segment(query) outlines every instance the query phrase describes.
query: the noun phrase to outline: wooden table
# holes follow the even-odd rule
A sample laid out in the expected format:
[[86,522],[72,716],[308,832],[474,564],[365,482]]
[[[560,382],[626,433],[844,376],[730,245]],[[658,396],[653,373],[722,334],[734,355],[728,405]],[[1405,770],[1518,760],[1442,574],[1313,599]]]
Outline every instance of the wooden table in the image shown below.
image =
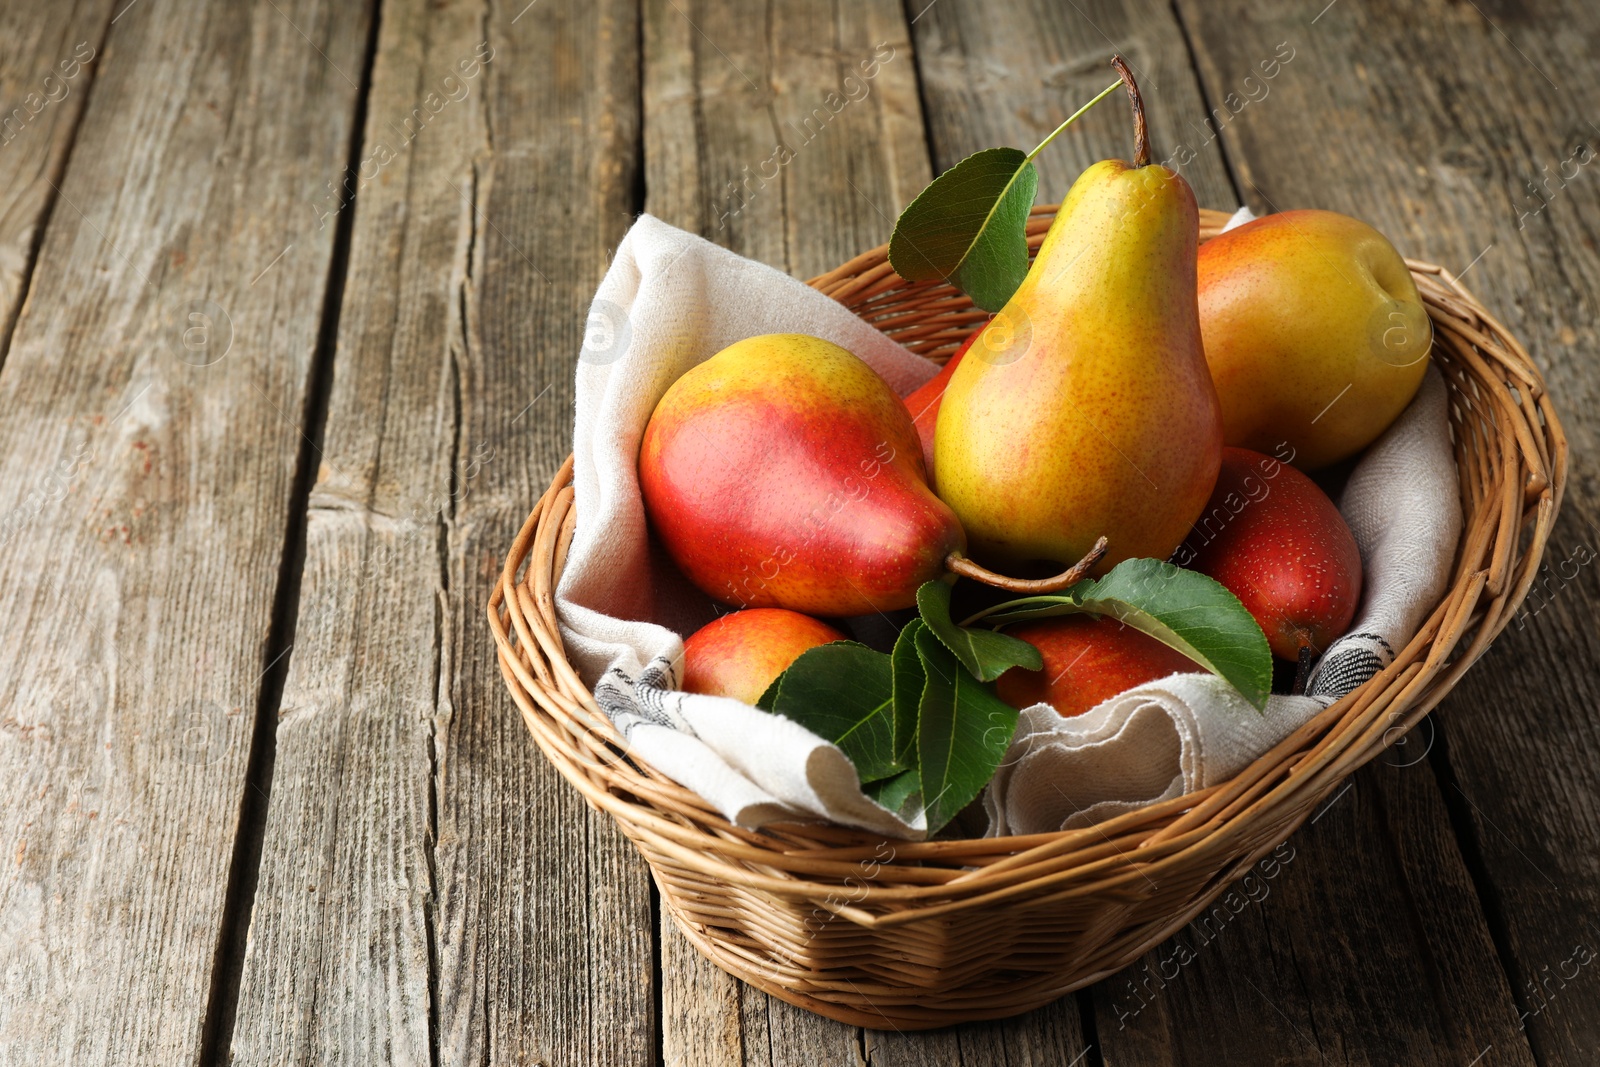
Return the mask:
[[[1600,243],[1599,8],[1576,1],[1442,3],[1041,0],[772,0],[511,0],[276,0],[209,6],[194,0],[16,0],[0,14],[0,782],[0,1062],[7,1064],[858,1064],[1600,1063],[1600,728],[1600,639],[1595,630]],[[1340,791],[1291,841],[1285,862],[1225,924],[1187,929],[1130,971],[1018,1020],[917,1035],[856,1031],[741,987],[698,958],[662,915],[642,862],[539,756],[503,691],[481,609],[512,534],[568,450],[573,374],[588,301],[614,246],[642,210],[805,278],[888,238],[895,215],[934,174],[978,148],[1032,144],[1109,80],[1114,47],[1141,75],[1159,156],[1189,148],[1185,173],[1206,206],[1333,207],[1373,221],[1407,253],[1452,267],[1531,346],[1558,398],[1574,448],[1571,492],[1529,607],[1428,722]],[[1124,108],[1106,104],[1042,155],[1041,199],[1057,199],[1089,161],[1131,151]]]

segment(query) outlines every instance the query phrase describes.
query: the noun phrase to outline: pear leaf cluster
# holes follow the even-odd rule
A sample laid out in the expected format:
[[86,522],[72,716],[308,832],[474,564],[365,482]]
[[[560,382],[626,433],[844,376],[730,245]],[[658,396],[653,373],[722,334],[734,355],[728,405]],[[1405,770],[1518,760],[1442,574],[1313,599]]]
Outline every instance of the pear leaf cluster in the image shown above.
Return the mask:
[[[759,702],[761,707],[792,719],[840,747],[855,765],[867,796],[908,819],[923,811],[930,836],[946,825],[981,792],[994,774],[1014,734],[1019,712],[999,699],[990,683],[979,679],[926,621],[917,617],[902,629],[891,654],[880,653],[855,642],[839,641],[807,650],[770,686]],[[941,630],[961,630],[950,622],[947,608],[938,622]]]
[[982,681],[994,681],[1010,667],[1020,666],[1030,670],[1042,670],[1043,662],[1039,650],[1027,642],[996,631],[958,626],[951,618],[952,587],[944,582],[934,581],[920,586],[917,597],[918,607],[921,617],[970,672]]
[[1044,666],[1037,648],[998,629],[1014,622],[1080,612],[1111,616],[1165,643],[1234,686],[1255,708],[1264,708],[1271,681],[1272,655],[1260,626],[1232,593],[1209,577],[1153,559],[1124,560],[1101,579],[1087,579],[1056,595],[1019,598],[988,609],[961,625],[951,617],[951,586],[939,580],[926,583],[918,592],[919,616],[906,624],[889,654],[853,641],[837,641],[807,650],[770,685],[758,706],[791,719],[838,746],[856,767],[866,795],[909,820],[922,811],[931,837],[977,797],[997,770],[1015,733],[1019,713],[996,696],[993,681],[1013,666],[1036,671]]
[[891,777],[907,769],[895,756],[892,675],[890,657],[854,641],[835,641],[804,651],[762,696],[762,707],[795,720],[836,745],[852,760],[864,785]]

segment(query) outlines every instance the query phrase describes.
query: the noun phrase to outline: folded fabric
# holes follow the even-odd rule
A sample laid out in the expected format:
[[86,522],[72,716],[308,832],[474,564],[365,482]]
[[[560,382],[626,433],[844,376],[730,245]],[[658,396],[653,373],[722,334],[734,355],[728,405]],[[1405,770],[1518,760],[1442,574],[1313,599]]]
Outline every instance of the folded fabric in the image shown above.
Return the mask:
[[[832,340],[860,356],[904,396],[937,370],[806,284],[646,216],[640,217],[617,251],[595,298],[578,366],[574,451],[576,529],[557,594],[558,616],[569,657],[635,755],[706,799],[731,822],[753,828],[777,819],[820,819],[901,837],[923,837],[924,823],[904,820],[865,797],[852,765],[838,748],[789,720],[731,700],[680,692],[683,637],[716,616],[716,604],[686,581],[648,536],[635,465],[643,430],[659,398],[681,374],[735,341],[763,333],[800,332]],[[1078,825],[1226,780],[1332,700],[1383,666],[1411,635],[1446,583],[1461,522],[1441,381],[1433,371],[1419,398],[1359,464],[1341,503],[1363,553],[1367,586],[1355,633],[1336,644],[1312,678],[1312,697],[1273,697],[1264,716],[1211,674],[1180,675],[1125,693],[1070,721],[1042,704],[1025,711],[1007,759],[984,795],[990,835]]]

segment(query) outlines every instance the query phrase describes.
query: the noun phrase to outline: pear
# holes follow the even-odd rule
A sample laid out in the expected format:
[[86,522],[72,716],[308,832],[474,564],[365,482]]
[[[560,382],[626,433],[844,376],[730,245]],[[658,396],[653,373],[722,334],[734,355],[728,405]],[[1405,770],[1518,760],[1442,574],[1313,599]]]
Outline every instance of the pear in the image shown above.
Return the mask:
[[1044,667],[1037,671],[1014,666],[996,681],[996,693],[1003,701],[1021,710],[1038,703],[1050,704],[1063,718],[1078,715],[1129,689],[1176,674],[1203,670],[1191,660],[1158,640],[1111,617],[1082,614],[1046,618],[1012,627],[1004,631],[1039,648]]
[[1208,500],[1219,470],[1222,440],[1219,404],[1202,348],[1196,285],[1198,218],[1194,195],[1182,176],[1150,162],[1137,90],[1123,70],[1136,106],[1137,146],[1134,163],[1107,159],[1088,168],[1073,185],[1029,271],[1009,302],[986,326],[951,378],[940,406],[935,435],[939,493],[961,519],[975,559],[993,567],[1076,560],[1103,534],[1109,544],[1100,568],[1130,557],[1166,558],[1181,543]]
[[965,355],[980,333],[982,329],[973,331],[950,358],[937,375],[904,398],[905,405],[911,413],[921,441],[929,483],[936,486],[934,459],[934,436],[938,412],[945,388]]
[[1358,605],[1363,581],[1360,552],[1353,535],[1336,506],[1308,476],[1270,456],[1240,448],[1225,447],[1222,468],[1210,505],[1172,561],[1210,576],[1233,592],[1262,627],[1274,654],[1286,660],[1298,660],[1306,648],[1319,655],[1348,629]]
[[752,608],[720,616],[684,640],[683,690],[690,692],[729,697],[754,705],[768,687],[801,653],[819,645],[847,639],[846,635],[818,620],[796,612],[773,608]]
[[965,550],[965,536],[955,515],[927,486],[921,443],[911,416],[889,385],[861,359],[840,346],[812,336],[782,334],[752,337],[727,347],[677,380],[659,401],[643,435],[639,459],[640,484],[650,524],[676,563],[699,588],[720,601],[742,607],[778,607],[814,615],[845,617],[912,607],[919,585],[946,573],[947,560]]
[[1226,444],[1282,454],[1287,447],[1296,466],[1309,471],[1328,466],[1362,451],[1397,418],[1416,394],[1428,365],[1433,337],[1430,318],[1403,257],[1378,230],[1359,220],[1329,211],[1293,210],[1255,220],[1207,242],[1198,253],[1199,303],[1204,346],[1221,403]]

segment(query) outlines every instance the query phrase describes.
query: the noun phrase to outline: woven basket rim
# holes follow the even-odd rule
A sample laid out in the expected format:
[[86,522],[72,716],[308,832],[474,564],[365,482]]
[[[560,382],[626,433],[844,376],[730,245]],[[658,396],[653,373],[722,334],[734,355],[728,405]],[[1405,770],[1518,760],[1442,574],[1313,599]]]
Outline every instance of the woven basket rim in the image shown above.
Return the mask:
[[[1433,358],[1450,389],[1452,435],[1465,519],[1449,590],[1390,666],[1306,723],[1226,782],[1081,828],[1039,834],[913,842],[826,824],[794,821],[748,830],[733,825],[693,793],[634,758],[564,654],[553,594],[575,527],[570,456],[530,514],[509,552],[486,609],[503,676],[528,728],[544,754],[593,806],[610,814],[649,860],[669,908],[699,948],[725,968],[771,992],[839,1019],[858,1019],[862,1009],[848,994],[773,963],[749,943],[782,937],[759,929],[741,902],[748,896],[776,906],[799,903],[867,931],[954,920],[977,909],[1074,901],[1139,908],[1164,902],[1152,874],[1202,879],[1203,893],[1173,902],[1167,917],[1201,908],[1240,873],[1240,863],[1283,841],[1337,784],[1400,737],[1434,707],[1515,613],[1533,581],[1567,482],[1567,442],[1539,372],[1523,346],[1453,274],[1436,264],[1406,259],[1435,328]],[[947,284],[904,282],[889,266],[881,245],[808,283],[913,349],[942,362],[985,315]],[[1059,995],[1154,944],[1159,915],[1106,940],[1064,989],[1040,979],[1029,996]],[[705,917],[706,899],[724,897],[741,917],[738,938]],[[1029,248],[1036,250],[1057,207],[1045,204],[1029,218]],[[909,1006],[889,1016],[870,998],[876,1014],[898,1025],[933,1025]],[[1201,240],[1218,234],[1230,213],[1201,210]],[[976,1019],[1009,1012],[972,1009],[956,1015]],[[872,859],[887,839],[893,852],[882,864]]]

